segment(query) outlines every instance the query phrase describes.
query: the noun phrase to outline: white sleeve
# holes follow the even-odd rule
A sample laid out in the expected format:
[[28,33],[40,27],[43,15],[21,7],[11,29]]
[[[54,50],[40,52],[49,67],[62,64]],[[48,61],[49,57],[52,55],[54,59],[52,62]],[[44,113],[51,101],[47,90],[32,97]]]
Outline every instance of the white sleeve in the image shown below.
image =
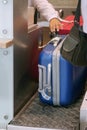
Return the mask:
[[83,30],[86,34],[87,32],[87,0],[81,0],[81,11],[83,19]]
[[46,0],[32,0],[32,4],[36,9],[37,7],[37,9],[46,20],[49,21],[53,18],[56,17],[54,18],[58,18],[58,13],[54,8],[52,4],[51,4]]

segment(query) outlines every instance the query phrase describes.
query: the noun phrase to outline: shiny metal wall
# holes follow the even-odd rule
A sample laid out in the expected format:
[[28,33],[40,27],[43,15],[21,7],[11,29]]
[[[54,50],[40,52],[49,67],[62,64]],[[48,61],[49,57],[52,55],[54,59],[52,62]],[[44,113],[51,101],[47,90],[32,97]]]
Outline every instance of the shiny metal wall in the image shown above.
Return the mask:
[[39,29],[37,30],[31,31],[33,32],[28,33],[28,16],[27,18],[28,12],[28,0],[14,0],[13,5],[14,6],[13,11],[13,20],[14,40],[14,73],[14,106],[15,114],[23,106],[26,101],[30,99],[33,94],[37,89],[37,82],[33,80],[31,74],[32,66],[32,62],[33,58],[32,55],[33,51],[37,52],[38,50],[38,43]]

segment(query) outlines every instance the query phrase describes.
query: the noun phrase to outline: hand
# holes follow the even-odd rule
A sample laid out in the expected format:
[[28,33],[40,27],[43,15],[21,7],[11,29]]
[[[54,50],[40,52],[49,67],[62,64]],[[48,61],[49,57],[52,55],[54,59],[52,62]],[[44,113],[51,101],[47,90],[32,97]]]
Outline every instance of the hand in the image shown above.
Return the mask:
[[57,18],[54,18],[50,20],[49,23],[50,30],[51,32],[55,32],[55,30],[60,31],[58,30],[62,28],[62,24],[61,23]]

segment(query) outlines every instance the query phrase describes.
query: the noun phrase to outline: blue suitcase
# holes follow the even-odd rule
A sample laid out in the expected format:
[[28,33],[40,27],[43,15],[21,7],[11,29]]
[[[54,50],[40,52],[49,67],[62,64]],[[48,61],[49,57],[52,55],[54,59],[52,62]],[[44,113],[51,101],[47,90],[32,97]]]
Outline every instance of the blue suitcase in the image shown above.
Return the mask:
[[[38,88],[40,100],[44,103],[46,103],[52,105],[66,106],[72,104],[82,93],[84,91],[86,79],[87,74],[86,72],[87,68],[86,67],[82,67],[74,66],[63,58],[60,54],[60,49],[62,45],[62,41],[65,39],[63,37],[59,36],[59,38],[57,37],[53,38],[46,46],[47,47],[44,47],[39,56],[38,66],[39,70],[39,88]],[[59,39],[56,39],[57,38]]]

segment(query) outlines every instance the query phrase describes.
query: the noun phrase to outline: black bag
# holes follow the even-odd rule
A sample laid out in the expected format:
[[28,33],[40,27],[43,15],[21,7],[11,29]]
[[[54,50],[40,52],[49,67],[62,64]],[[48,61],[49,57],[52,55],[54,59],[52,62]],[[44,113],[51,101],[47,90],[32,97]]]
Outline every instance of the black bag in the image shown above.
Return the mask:
[[81,66],[86,66],[87,64],[87,34],[82,31],[82,27],[80,27],[79,21],[80,23],[80,18],[81,10],[80,12],[81,4],[81,0],[79,0],[78,5],[76,11],[74,22],[74,26],[72,28],[70,32],[66,37],[63,42],[62,46],[60,50],[60,52],[63,58],[64,58],[74,65]]

